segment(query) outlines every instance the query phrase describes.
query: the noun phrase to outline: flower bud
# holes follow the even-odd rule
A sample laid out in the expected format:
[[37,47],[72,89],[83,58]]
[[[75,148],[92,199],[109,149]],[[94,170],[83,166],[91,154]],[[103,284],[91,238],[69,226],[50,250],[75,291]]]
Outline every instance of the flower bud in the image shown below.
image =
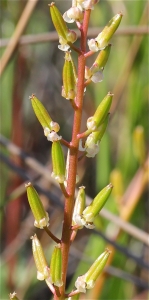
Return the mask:
[[65,57],[65,61],[63,69],[63,81],[62,96],[67,99],[71,99],[71,100],[75,98],[76,94],[76,90],[77,78],[75,66],[72,60],[72,58],[70,54],[70,52],[66,52]]
[[145,143],[144,128],[140,125],[136,127],[133,133],[133,147],[134,153],[137,159],[139,160],[140,164],[142,164],[144,162],[146,154],[146,148]]
[[34,226],[39,228],[42,229],[43,229],[43,227],[49,226],[49,216],[47,212],[45,210],[37,192],[34,188],[30,182],[24,186],[27,188],[27,195],[30,206],[35,219]]
[[94,39],[89,40],[88,43],[89,49],[94,52],[104,49],[107,46],[109,41],[118,27],[121,21],[122,17],[122,13],[119,13],[114,16],[104,28],[102,32]]
[[56,141],[52,143],[52,159],[53,167],[53,171],[51,175],[56,180],[60,183],[64,183],[65,177],[65,163],[63,151],[61,145],[59,141]]
[[86,222],[93,222],[96,215],[100,212],[102,208],[105,204],[111,193],[113,187],[111,183],[110,184],[105,187],[105,188],[100,191],[91,203],[83,212],[83,214],[82,216]]
[[110,52],[111,48],[111,44],[109,44],[109,45],[99,52],[99,53],[94,63],[91,68],[91,70],[92,74],[96,73],[98,70],[104,68],[107,62]]
[[108,258],[110,254],[110,252],[107,248],[96,260],[90,268],[87,273],[82,276],[78,277],[75,283],[76,288],[81,292],[85,293],[86,291],[86,289],[90,289],[94,287],[96,281],[103,270],[107,262]]
[[11,293],[9,295],[9,299],[12,300],[19,300],[19,298],[15,295],[17,295],[16,292]]
[[82,185],[79,189],[78,194],[76,199],[73,213],[72,223],[73,227],[75,225],[80,225],[80,230],[83,226],[82,219],[82,213],[85,207],[86,198],[85,195],[85,187],[83,186]]
[[112,94],[109,92],[102,101],[99,105],[96,111],[95,112],[94,116],[88,118],[87,123],[87,128],[91,130],[92,131],[97,131],[99,126],[103,123],[108,113],[112,102],[113,94]]
[[55,247],[51,258],[50,269],[50,273],[52,281],[52,282],[54,285],[59,287],[63,285],[62,276],[62,260],[61,245],[59,244],[56,246]]
[[49,130],[55,130],[53,131],[58,132],[60,128],[58,124],[58,123],[52,121],[52,120],[49,114],[41,102],[36,98],[34,94],[33,93],[31,97],[30,97],[33,109],[36,115],[36,116],[38,119],[43,128],[49,128]]
[[54,2],[53,1],[50,5],[50,11],[52,20],[56,30],[59,36],[59,40],[60,44],[58,47],[59,49],[63,51],[67,51],[70,47],[69,43],[73,43],[76,41],[77,37],[75,32],[71,30],[68,29],[64,20],[60,12],[57,7],[56,7]]
[[37,279],[43,281],[41,280],[49,279],[50,282],[50,270],[47,263],[42,247],[40,242],[35,233],[35,235],[31,237],[32,241],[32,247],[33,255],[37,270]]
[[83,11],[82,11],[77,7],[72,7],[64,13],[63,18],[66,21],[64,22],[71,23],[72,23],[76,21],[79,22],[81,22],[83,19],[84,14]]

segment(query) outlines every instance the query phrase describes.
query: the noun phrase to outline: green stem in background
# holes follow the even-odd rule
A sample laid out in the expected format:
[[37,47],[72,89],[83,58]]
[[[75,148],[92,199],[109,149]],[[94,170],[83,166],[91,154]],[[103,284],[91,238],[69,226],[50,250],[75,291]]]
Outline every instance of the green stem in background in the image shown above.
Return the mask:
[[86,50],[86,43],[88,26],[90,15],[91,10],[85,11],[83,23],[81,30],[81,53],[78,58],[78,78],[77,89],[76,102],[77,108],[74,113],[73,129],[72,136],[72,140],[70,144],[70,155],[68,175],[67,188],[67,192],[70,196],[66,197],[65,201],[64,214],[64,220],[62,232],[62,256],[63,258],[62,263],[63,283],[63,287],[59,290],[61,290],[61,299],[64,299],[66,279],[67,270],[69,253],[70,243],[72,219],[73,210],[74,204],[74,200],[76,180],[77,169],[78,155],[78,151],[79,141],[77,137],[80,131],[82,112],[83,101],[84,91],[84,82],[85,64],[85,60],[84,54]]

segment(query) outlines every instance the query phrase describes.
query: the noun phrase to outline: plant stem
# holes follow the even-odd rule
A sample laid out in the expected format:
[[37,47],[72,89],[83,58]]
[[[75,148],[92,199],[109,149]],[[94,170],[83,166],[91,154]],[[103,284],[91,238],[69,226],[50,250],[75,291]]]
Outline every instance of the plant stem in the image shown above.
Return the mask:
[[70,154],[68,174],[67,189],[67,193],[70,195],[65,198],[64,217],[63,227],[62,234],[62,258],[63,256],[62,264],[63,282],[63,286],[64,287],[60,288],[62,297],[61,299],[64,299],[66,279],[69,251],[70,245],[72,218],[74,203],[75,187],[76,181],[77,167],[78,155],[78,151],[79,141],[77,137],[80,131],[81,122],[84,91],[84,84],[85,62],[86,60],[84,54],[86,50],[86,44],[87,32],[90,14],[90,10],[86,10],[84,16],[83,25],[81,29],[81,52],[78,57],[78,78],[77,89],[76,102],[77,108],[74,113],[73,129],[72,134],[72,140],[70,144]]

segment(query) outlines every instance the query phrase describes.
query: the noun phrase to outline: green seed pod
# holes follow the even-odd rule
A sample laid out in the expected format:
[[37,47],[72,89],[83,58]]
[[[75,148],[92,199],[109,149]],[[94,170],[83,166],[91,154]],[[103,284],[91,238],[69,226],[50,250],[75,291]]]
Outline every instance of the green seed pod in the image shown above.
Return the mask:
[[59,36],[63,38],[63,39],[67,41],[67,39],[68,29],[66,24],[60,12],[57,7],[56,7],[54,2],[53,2],[49,5],[50,7],[50,12],[52,20],[52,21],[57,32]]
[[62,258],[61,247],[59,243],[57,246],[55,246],[51,259],[50,268],[50,273],[52,281],[52,282],[54,285],[59,287],[63,285],[62,276]]
[[87,273],[83,275],[78,277],[75,283],[75,285],[78,291],[81,292],[86,293],[86,289],[90,289],[94,287],[96,281],[103,270],[103,269],[105,266],[107,261],[110,254],[110,252],[107,248],[97,259],[90,268]]
[[109,57],[110,52],[111,48],[111,44],[110,43],[107,47],[100,51],[92,67],[91,66],[91,70],[92,74],[96,73],[100,69],[104,68],[106,64]]
[[33,93],[31,97],[30,97],[33,109],[35,113],[37,118],[44,129],[47,128],[47,130],[52,131],[50,130],[55,130],[53,131],[58,132],[60,128],[58,123],[52,121],[52,120],[49,114],[46,109],[40,101],[36,98],[34,94]]
[[15,295],[17,295],[16,292],[11,293],[9,295],[9,299],[12,300],[19,300],[19,298]]
[[56,141],[52,143],[52,159],[53,167],[53,171],[51,175],[56,180],[60,183],[64,183],[65,177],[65,163],[63,151],[61,145],[59,141]]
[[77,82],[76,69],[71,56],[70,53],[71,52],[66,52],[65,56],[65,60],[63,70],[63,81],[62,96],[67,99],[69,99],[71,100],[75,98],[76,94],[76,84]]
[[104,122],[98,127],[98,131],[95,131],[90,134],[87,139],[85,143],[85,148],[89,148],[92,147],[93,144],[97,144],[97,142],[101,141],[102,138],[106,130],[108,124],[109,118],[109,113],[105,118]]
[[119,26],[120,23],[123,15],[121,14],[123,13],[119,13],[115,15],[108,23],[104,28],[102,32],[97,36],[96,41],[98,42],[98,46],[100,49],[106,47],[109,41]]
[[43,229],[43,227],[49,226],[49,216],[47,212],[45,210],[37,192],[34,188],[30,182],[24,186],[27,188],[27,195],[30,206],[35,219],[34,226],[39,227],[37,228]]
[[102,124],[107,116],[108,113],[112,102],[113,94],[112,94],[109,92],[102,101],[99,105],[96,111],[95,112],[94,116],[90,117],[87,121],[87,128],[93,131],[97,131],[99,126]]
[[86,222],[93,222],[95,217],[100,211],[105,204],[111,193],[113,187],[111,183],[110,184],[105,187],[105,188],[100,191],[91,203],[83,212],[83,218],[84,218]]
[[144,128],[140,125],[138,126],[134,129],[133,136],[133,149],[134,153],[140,164],[144,163],[146,154],[146,148],[145,143]]
[[83,226],[82,221],[82,214],[84,210],[85,206],[86,199],[85,192],[85,187],[83,186],[82,185],[79,189],[78,194],[76,199],[73,213],[72,223],[73,227],[75,225],[80,225],[80,230]]
[[122,14],[120,13],[116,15],[115,15],[104,28],[102,32],[94,39],[89,40],[88,43],[89,48],[91,51],[96,52],[103,49],[108,45],[109,41],[118,27],[120,23],[122,18]]
[[50,270],[47,263],[42,247],[40,242],[36,234],[35,235],[31,237],[32,241],[32,247],[33,255],[37,270],[37,278],[38,280],[42,280],[49,279],[50,281]]
[[87,287],[85,288],[90,289],[94,287],[96,281],[103,270],[107,262],[108,258],[110,254],[110,252],[107,248],[105,251],[105,252],[102,253],[96,260],[85,275],[85,280]]
[[68,29],[64,20],[60,12],[57,7],[56,7],[54,2],[53,1],[50,5],[50,11],[52,20],[56,30],[59,36],[59,40],[60,44],[58,47],[59,49],[63,51],[67,51],[70,47],[69,44],[73,43],[76,41],[77,37],[76,33],[73,31]]

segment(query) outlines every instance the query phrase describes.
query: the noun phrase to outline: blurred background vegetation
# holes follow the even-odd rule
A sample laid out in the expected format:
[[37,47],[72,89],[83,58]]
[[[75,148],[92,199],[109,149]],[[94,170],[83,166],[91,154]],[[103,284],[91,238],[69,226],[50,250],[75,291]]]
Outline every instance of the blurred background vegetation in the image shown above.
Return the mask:
[[[122,1],[99,1],[91,15],[89,37],[95,37],[101,29],[116,13],[121,11],[124,15],[120,27],[112,40],[112,47],[109,60],[105,68],[103,82],[89,86],[85,95],[82,127],[84,131],[86,119],[93,114],[94,110],[109,90],[114,93],[114,99],[108,129],[101,142],[99,155],[94,159],[82,159],[78,166],[78,173],[80,178],[79,187],[82,183],[86,188],[86,193],[93,198],[97,192],[111,181],[115,187],[113,194],[106,205],[104,212],[97,220],[96,231],[80,230],[71,249],[68,273],[68,291],[73,287],[76,277],[86,271],[92,262],[107,246],[112,248],[111,260],[105,272],[96,285],[87,295],[82,295],[81,299],[102,299],[110,300],[147,299],[149,263],[148,259],[147,242],[148,220],[149,215],[148,208],[147,146],[148,142],[148,81],[149,77],[148,58],[148,13],[149,9],[147,1],[138,0]],[[37,232],[45,251],[48,262],[54,245],[45,232],[33,228],[33,219],[27,201],[24,185],[25,181],[32,181],[39,192],[42,200],[50,214],[51,222],[51,230],[60,238],[63,215],[63,200],[60,192],[51,179],[50,175],[51,169],[50,144],[43,135],[43,131],[32,111],[29,96],[33,93],[43,102],[53,119],[61,125],[61,135],[70,142],[73,117],[73,111],[70,103],[61,97],[62,73],[64,58],[64,53],[57,49],[58,40],[49,15],[48,1],[35,0],[35,6],[29,15],[27,9],[22,20],[22,16],[28,1],[21,1],[1,0],[1,44],[0,48],[1,58],[1,84],[0,88],[1,118],[0,154],[1,160],[1,208],[0,213],[1,219],[1,300],[7,299],[10,292],[16,291],[20,299],[31,300],[50,300],[51,294],[45,283],[37,281],[35,268],[32,256],[30,236]],[[72,1],[55,1],[62,14],[70,7]],[[22,27],[21,38],[15,34],[9,45],[10,38],[17,29]],[[87,62],[88,67],[93,63],[95,57],[91,57]],[[111,212],[115,219],[108,217],[107,212]],[[77,56],[74,52],[74,59],[77,64]],[[70,28],[75,28],[73,23]],[[8,58],[6,54],[10,51]],[[79,40],[75,43],[79,45]]]

